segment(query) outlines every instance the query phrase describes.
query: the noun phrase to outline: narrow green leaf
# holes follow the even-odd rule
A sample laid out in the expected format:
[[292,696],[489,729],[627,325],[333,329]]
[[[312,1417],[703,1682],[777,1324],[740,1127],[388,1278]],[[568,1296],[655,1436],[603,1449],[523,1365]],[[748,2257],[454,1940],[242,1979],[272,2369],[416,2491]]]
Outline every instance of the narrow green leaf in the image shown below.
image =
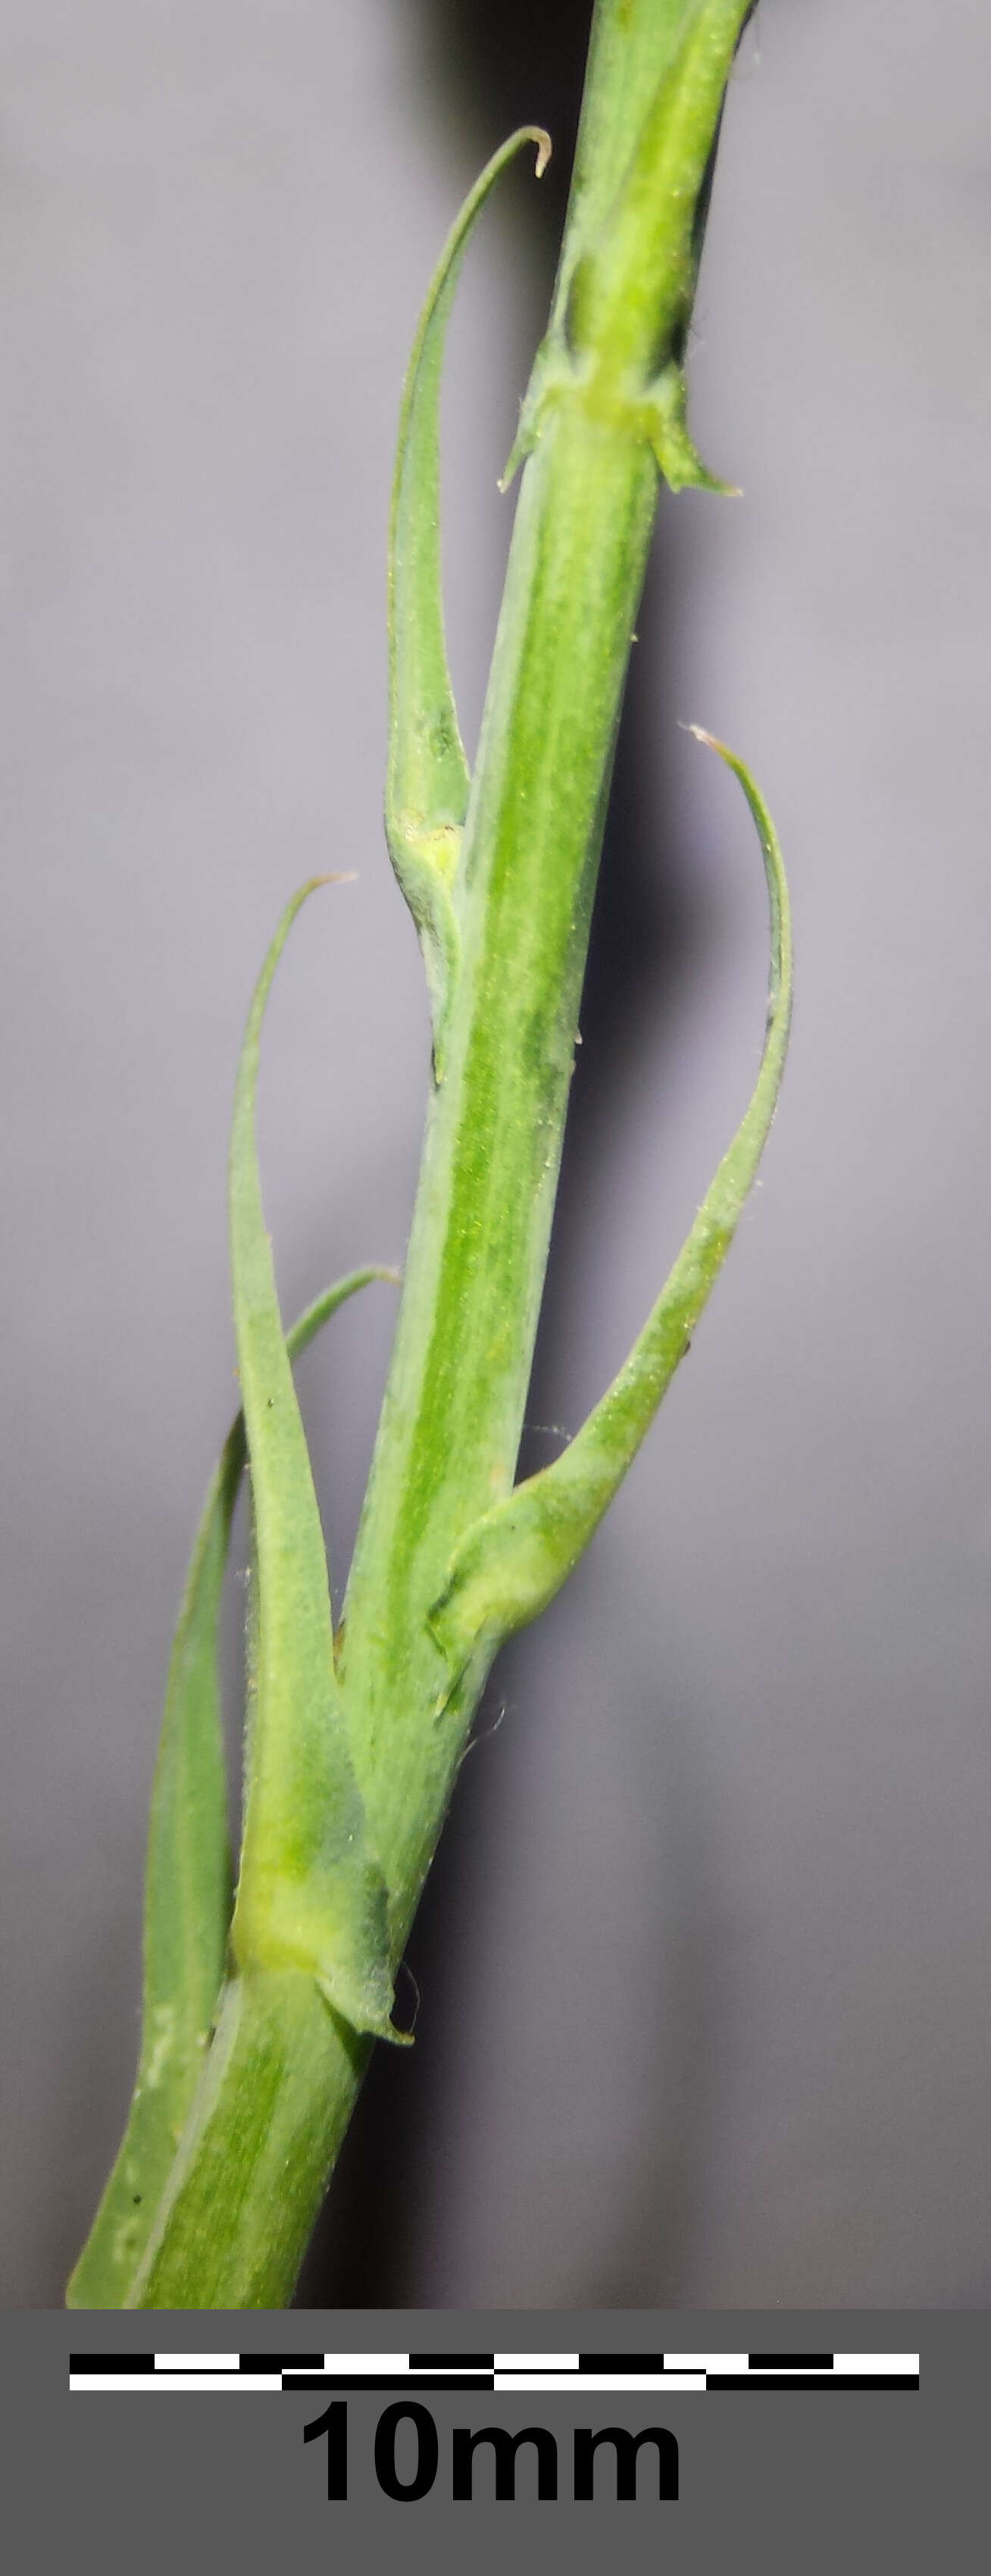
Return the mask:
[[770,907],[771,965],[767,1028],[760,1070],[752,1099],[650,1317],[625,1364],[569,1446],[549,1467],[527,1480],[474,1524],[455,1553],[444,1590],[430,1613],[430,1624],[456,1680],[480,1645],[493,1653],[504,1638],[537,1616],[550,1602],[586,1548],[643,1440],[710,1294],[757,1170],[778,1097],[787,1045],[792,993],[792,947],[789,900],[780,849],[767,807],[743,765],[726,747],[695,726],[696,737],[718,751],[739,779],[755,819],[764,858]]
[[[246,1457],[243,1415],[239,1413],[228,1434],[206,1496],[190,1559],[171,1652],[150,1813],[145,1885],[142,2033],[137,2075],[125,2133],[90,2233],[68,2286],[67,2304],[73,2308],[118,2308],[143,2253],[197,2082],[222,1980],[231,1908],[231,1887],[219,1674],[219,1616],[232,1517]],[[325,1290],[299,1317],[286,1337],[289,1356],[295,1361],[344,1301],[375,1279],[399,1281],[395,1270],[372,1265],[350,1273]]]
[[417,926],[425,962],[433,1018],[435,1072],[442,1079],[444,1018],[458,959],[458,931],[451,893],[470,787],[447,660],[441,581],[439,408],[446,330],[459,270],[474,223],[501,171],[528,141],[536,144],[538,178],[552,149],[543,129],[526,127],[514,133],[490,160],[464,203],[445,244],[421,316],[404,387],[392,503],[389,557],[390,732],[385,811],[387,840],[394,869]]
[[324,1543],[306,1442],[283,1332],[257,1166],[254,1110],[261,1027],[271,982],[291,924],[317,880],[310,881],[286,906],[253,997],[237,1080],[229,1165],[229,1213],[235,1333],[251,1476],[257,1571],[257,1638],[252,1717],[246,1752],[245,1817],[239,1880],[231,1929],[232,1955],[239,1970],[308,1967],[329,2002],[355,2030],[399,2039],[391,2023],[392,1987],[385,1880],[368,1843],[364,1812],[351,1761],[344,1708],[335,1673],[330,1593]]

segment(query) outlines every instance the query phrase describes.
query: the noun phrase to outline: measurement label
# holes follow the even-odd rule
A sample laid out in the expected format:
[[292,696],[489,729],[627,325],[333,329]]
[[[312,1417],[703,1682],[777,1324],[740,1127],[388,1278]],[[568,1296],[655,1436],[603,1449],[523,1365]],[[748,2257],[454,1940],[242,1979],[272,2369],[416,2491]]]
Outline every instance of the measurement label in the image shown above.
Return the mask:
[[[391,2502],[517,2500],[518,2493],[538,2501],[675,2502],[679,2499],[679,2445],[670,2424],[616,2422],[622,2398],[708,2394],[864,2394],[919,2391],[918,2353],[630,2353],[574,2352],[84,2353],[70,2356],[71,2393],[318,2394],[329,2401],[302,2425],[303,2444],[324,2449],[326,2497],[331,2504],[348,2503],[353,2473],[358,2494],[367,2493],[371,2481]],[[554,2418],[509,2426],[485,2421],[480,2399],[518,2397],[608,2401],[597,2420],[569,2425],[556,2404],[546,2410]],[[474,2420],[450,2422],[450,2407],[433,2408],[427,2400],[454,2393]],[[348,2399],[379,2399],[371,2410]]]

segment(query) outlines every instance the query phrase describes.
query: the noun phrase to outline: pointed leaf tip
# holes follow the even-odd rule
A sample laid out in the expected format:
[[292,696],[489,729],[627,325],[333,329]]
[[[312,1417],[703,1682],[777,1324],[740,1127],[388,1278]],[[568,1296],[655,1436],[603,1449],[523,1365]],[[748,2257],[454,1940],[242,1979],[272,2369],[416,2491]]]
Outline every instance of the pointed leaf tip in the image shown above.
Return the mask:
[[368,1834],[335,1667],[327,1558],[305,1435],[280,1316],[271,1244],[265,1225],[255,1134],[255,1096],[262,1020],[271,982],[291,925],[313,884],[312,879],[286,906],[252,999],[236,1088],[229,1171],[230,1244],[235,1330],[251,1476],[257,1588],[257,1643],[245,1766],[244,1828],[239,1881],[231,1928],[231,1952],[239,1968],[291,1965],[310,1969],[341,1994],[341,2009],[358,2029],[377,2030],[391,1994],[387,1892]]
[[466,198],[449,233],[422,310],[403,391],[391,513],[389,555],[390,730],[385,803],[386,838],[394,871],[415,922],[423,954],[430,998],[436,1078],[443,1079],[445,1022],[460,959],[460,934],[452,894],[470,784],[448,664],[441,575],[439,410],[447,325],[460,266],[475,223],[501,171],[528,142],[536,146],[538,178],[547,166],[552,142],[543,127],[520,127],[494,154]]

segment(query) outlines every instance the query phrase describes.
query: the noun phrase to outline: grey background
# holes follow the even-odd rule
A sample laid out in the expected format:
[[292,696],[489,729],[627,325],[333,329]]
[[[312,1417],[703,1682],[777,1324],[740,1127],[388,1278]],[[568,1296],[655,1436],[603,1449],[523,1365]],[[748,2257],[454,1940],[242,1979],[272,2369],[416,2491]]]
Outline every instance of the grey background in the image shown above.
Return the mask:
[[[376,2488],[369,2455],[384,2397],[349,2400],[349,2502],[336,2508],[326,2502],[326,2447],[303,2444],[303,2426],[321,2411],[319,2398],[275,2394],[243,2401],[200,2396],[68,2395],[68,2351],[144,2349],[149,2325],[137,2317],[77,2319],[48,2315],[0,2318],[0,2349],[8,2366],[11,2443],[8,2520],[23,2496],[33,2538],[57,2549],[95,2530],[110,2575],[133,2565],[135,2525],[141,2528],[142,2563],[156,2576],[184,2559],[198,2572],[233,2548],[245,2569],[267,2569],[291,2537],[318,2561],[338,2543],[400,2536],[409,2567],[463,2565],[465,2540],[480,2570],[502,2568],[509,2537],[516,2565],[543,2569],[551,2536],[580,2568],[586,2551],[621,2542],[623,2570],[669,2568],[678,2576],[704,2576],[739,2551],[741,2531],[768,2570],[861,2571],[888,2564],[928,2574],[950,2534],[960,2556],[978,2556],[984,2524],[984,2471],[990,2350],[987,2317],[899,2312],[789,2318],[786,2338],[776,2317],[747,2311],[753,2348],[919,2350],[920,2391],[891,2396],[723,2396],[608,2399],[576,2396],[430,2398],[441,2446],[437,2485],[413,2512],[399,2514]],[[318,2314],[309,2318],[160,2316],[155,2325],[160,2349],[429,2349],[566,2348],[741,2350],[739,2314],[519,2315]],[[617,2513],[605,2495],[579,2510],[567,2497],[572,2426],[615,2420],[632,2428],[660,2420],[679,2441],[680,2496],[676,2504],[649,2502],[648,2457],[642,2461],[637,2503]],[[482,2467],[471,2513],[450,2507],[450,2436],[453,2423],[501,2423],[514,2432],[537,2417],[557,2436],[561,2477],[556,2509],[535,2508],[532,2454],[521,2452],[516,2507],[508,2514],[485,2499]]]
[[[423,1996],[412,2064],[379,2053],[304,2291],[317,2304],[738,2306],[988,2304],[986,2177],[991,2108],[989,1614],[986,768],[991,22],[981,0],[765,0],[732,87],[696,322],[693,410],[703,452],[747,497],[666,501],[631,687],[532,1422],[573,1428],[630,1342],[740,1111],[759,1045],[766,965],[760,870],[732,786],[676,727],[698,718],[742,748],[772,798],[793,876],[800,978],[792,1059],[763,1178],[693,1355],[582,1576],[498,1672],[410,1956]],[[402,1254],[427,1070],[426,1012],[413,934],[382,851],[384,531],[399,384],[420,298],[451,211],[484,154],[519,113],[567,117],[586,13],[426,0],[10,0],[0,35],[6,405],[4,1211],[4,2301],[56,2305],[121,2126],[134,2063],[143,1822],[168,1643],[194,1512],[233,1399],[222,1183],[235,1053],[256,968],[286,892],[314,868],[359,867],[361,883],[312,907],[285,958],[268,1023],[261,1119],[266,1196],[287,1310],[356,1259]],[[474,247],[452,333],[446,513],[452,647],[469,737],[477,721],[511,507],[494,492],[538,325],[555,206],[519,176]],[[375,1289],[308,1359],[302,1384],[341,1581],[389,1342],[389,1292]]]

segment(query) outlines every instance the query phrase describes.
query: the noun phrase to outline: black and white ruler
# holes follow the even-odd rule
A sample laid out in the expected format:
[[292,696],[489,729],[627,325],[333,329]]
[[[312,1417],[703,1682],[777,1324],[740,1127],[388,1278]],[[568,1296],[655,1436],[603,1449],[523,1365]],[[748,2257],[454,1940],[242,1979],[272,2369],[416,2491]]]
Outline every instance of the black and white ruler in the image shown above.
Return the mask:
[[919,2390],[919,2355],[906,2353],[585,2353],[177,2353],[80,2353],[70,2355],[70,2391],[77,2393],[159,2393],[414,2392],[474,2390],[502,2393],[692,2392],[882,2392]]

